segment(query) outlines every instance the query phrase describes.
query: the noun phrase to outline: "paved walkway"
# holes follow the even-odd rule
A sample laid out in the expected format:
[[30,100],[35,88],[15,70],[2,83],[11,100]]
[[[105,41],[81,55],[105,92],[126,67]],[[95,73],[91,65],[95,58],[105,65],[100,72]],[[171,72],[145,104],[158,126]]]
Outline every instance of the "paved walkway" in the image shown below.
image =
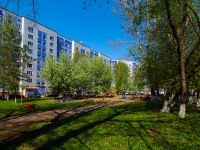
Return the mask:
[[88,106],[70,109],[62,110],[55,110],[38,113],[37,112],[26,114],[16,116],[8,117],[0,119],[0,141],[2,142],[14,139],[18,137],[22,133],[29,130],[28,129],[27,127],[34,124],[35,123],[50,121],[54,120],[58,120],[77,114],[103,108],[116,106],[134,102],[133,100],[116,100],[114,101],[105,101],[108,103],[103,104],[99,104]]

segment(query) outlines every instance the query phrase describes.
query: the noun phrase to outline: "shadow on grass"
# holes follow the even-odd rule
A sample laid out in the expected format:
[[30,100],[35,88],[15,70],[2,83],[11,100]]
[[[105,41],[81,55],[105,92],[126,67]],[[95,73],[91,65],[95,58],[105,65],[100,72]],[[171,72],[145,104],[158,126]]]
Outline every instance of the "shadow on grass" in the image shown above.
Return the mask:
[[[45,125],[39,129],[34,130],[26,132],[27,133],[22,133],[20,137],[16,139],[14,139],[10,141],[5,142],[1,144],[0,143],[0,148],[5,148],[14,149],[24,143],[29,141],[30,140],[38,137],[39,136],[49,132],[50,130],[54,129],[71,122],[89,114],[91,111],[87,112],[85,112],[72,116],[69,117],[59,121],[58,123],[58,119],[62,116],[62,114],[58,114],[51,122],[51,124]],[[97,121],[87,125],[82,128],[74,130],[71,131],[67,133],[67,135],[62,136],[52,141],[50,140],[45,144],[38,148],[36,149],[47,149],[51,148],[49,143],[54,143],[53,145],[56,147],[67,141],[71,138],[75,137],[80,134],[92,128],[97,125],[105,122],[110,120],[117,115],[121,114],[119,113],[117,113],[108,117],[103,120]],[[92,111],[94,111],[93,109]]]
[[[160,111],[162,107],[162,103],[142,102],[140,103],[136,103],[124,105],[119,107],[120,106],[118,106],[111,108],[114,112],[113,114],[108,115],[104,118],[102,120],[100,119],[86,125],[80,128],[72,130],[59,137],[55,139],[48,139],[48,143],[42,143],[42,145],[38,146],[37,149],[51,149],[54,147],[58,147],[72,138],[77,138],[77,136],[88,131],[98,125],[103,124],[109,121],[110,121],[117,116],[128,113],[152,111]],[[50,131],[56,128],[60,127],[69,123],[77,120],[85,116],[90,115],[90,113],[95,110],[94,108],[93,110],[74,115],[63,119],[61,119],[64,114],[65,113],[61,114],[58,113],[56,117],[50,122],[52,123],[42,126],[41,128],[26,132],[21,134],[21,136],[17,138],[0,144],[1,149],[6,147],[9,149],[15,149],[23,144],[44,134],[46,134]],[[146,141],[145,140],[140,132],[138,132],[138,134],[142,140],[146,143],[146,147],[149,149],[153,149],[151,145]],[[87,149],[89,149],[79,138],[80,143]],[[145,127],[139,122],[141,128],[145,130]],[[129,148],[132,149],[133,145],[132,146],[130,141],[129,143]],[[161,122],[167,122],[163,120],[161,120],[158,121]],[[97,109],[104,108],[103,107],[103,106],[98,108]],[[132,127],[130,123],[130,128]]]

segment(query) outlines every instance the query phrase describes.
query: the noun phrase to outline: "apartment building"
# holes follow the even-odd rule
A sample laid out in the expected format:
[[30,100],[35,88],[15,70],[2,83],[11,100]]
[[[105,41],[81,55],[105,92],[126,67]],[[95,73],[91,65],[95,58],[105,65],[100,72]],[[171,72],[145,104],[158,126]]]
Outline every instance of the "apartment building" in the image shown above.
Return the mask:
[[133,76],[133,72],[136,67],[137,69],[138,63],[132,61],[122,60],[111,60],[111,65],[112,67],[119,62],[119,61],[124,63],[128,66],[130,75],[132,77]]
[[[48,86],[46,82],[40,78],[42,63],[45,63],[47,55],[51,55],[55,57],[55,58],[59,58],[60,57],[60,53],[61,51],[65,52],[72,60],[74,54],[76,50],[78,50],[83,54],[87,54],[91,56],[98,57],[102,57],[105,63],[110,63],[111,59],[107,56],[91,49],[91,48],[85,45],[81,42],[78,42],[74,40],[72,40],[62,35],[56,31],[45,26],[28,18],[21,16],[19,16],[9,11],[2,8],[0,8],[0,21],[2,21],[3,14],[4,16],[6,12],[7,12],[16,22],[19,26],[19,32],[22,36],[22,45],[28,45],[29,48],[27,52],[30,60],[36,59],[35,60],[37,61],[33,61],[30,63],[28,63],[25,69],[25,72],[29,77],[27,81],[22,81],[21,80],[20,85],[27,86],[27,90],[32,91],[36,91],[40,93],[40,94],[44,94],[49,91],[48,90]],[[24,92],[22,88],[20,87],[19,91]]]
[[92,57],[101,57],[103,59],[104,63],[109,63],[110,65],[111,58],[94,50],[93,50],[89,47],[85,45],[81,42],[78,42],[73,40],[72,43],[72,50],[73,48],[72,55],[73,58],[73,55],[77,49],[81,54],[83,54],[88,55]]

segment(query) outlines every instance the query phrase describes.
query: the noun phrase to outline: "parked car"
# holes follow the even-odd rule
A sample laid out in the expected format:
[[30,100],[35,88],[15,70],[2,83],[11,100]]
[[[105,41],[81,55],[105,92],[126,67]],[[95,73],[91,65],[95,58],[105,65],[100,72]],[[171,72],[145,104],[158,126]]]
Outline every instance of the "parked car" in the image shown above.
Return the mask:
[[18,98],[22,98],[20,97],[24,98],[24,96],[19,95],[21,94],[15,93],[17,94],[13,93],[11,94],[9,94],[9,99],[14,99],[15,97]]
[[130,95],[130,92],[128,91],[126,91],[126,95]]
[[46,96],[48,97],[58,97],[60,95],[57,93],[51,93]]
[[31,91],[27,92],[25,96],[27,97],[25,98],[40,98],[42,96],[37,92],[29,92]]
[[33,98],[41,98],[41,95],[39,94],[32,94],[30,95],[26,95],[26,98],[30,98],[28,97]]

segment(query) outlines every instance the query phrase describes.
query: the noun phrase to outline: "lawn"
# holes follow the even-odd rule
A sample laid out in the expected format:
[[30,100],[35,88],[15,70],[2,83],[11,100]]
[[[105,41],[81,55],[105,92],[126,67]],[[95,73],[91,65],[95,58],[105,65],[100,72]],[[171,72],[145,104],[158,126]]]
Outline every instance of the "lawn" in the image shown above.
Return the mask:
[[185,119],[180,119],[178,116],[178,108],[175,108],[173,113],[169,114],[160,112],[163,103],[159,102],[142,101],[142,102],[108,108],[101,109],[75,115],[64,119],[58,122],[46,122],[29,125],[30,131],[22,134],[20,138],[4,143],[0,143],[0,149],[12,149],[27,150],[31,149],[46,150],[64,150],[62,149],[71,150],[142,150],[177,150],[181,149],[186,150],[192,149],[193,150],[198,150],[200,147],[200,115],[199,110],[194,109],[191,105],[186,106],[188,111]]
[[[35,112],[33,111],[42,112],[50,110],[63,109],[65,109],[79,107],[90,105],[93,105],[97,103],[89,102],[83,102],[85,101],[79,102],[75,102],[77,103],[71,102],[52,102],[54,101],[50,98],[38,98],[40,99],[35,98],[31,98],[29,103],[29,99],[26,99],[26,104],[35,104],[36,106],[36,110],[29,110],[27,111],[26,109],[24,99],[22,105],[21,103],[21,99],[17,99],[17,103],[15,103],[14,99],[8,100],[9,101],[4,100],[0,101],[0,118],[6,116],[6,117],[10,116],[23,114],[26,113]],[[99,103],[101,103],[100,101]]]

